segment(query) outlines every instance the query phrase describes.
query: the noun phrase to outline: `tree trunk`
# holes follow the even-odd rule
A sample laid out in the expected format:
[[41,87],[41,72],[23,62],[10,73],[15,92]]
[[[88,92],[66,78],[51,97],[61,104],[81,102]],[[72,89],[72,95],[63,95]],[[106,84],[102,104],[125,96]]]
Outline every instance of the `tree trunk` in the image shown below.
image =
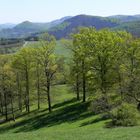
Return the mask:
[[11,94],[11,107],[12,115],[12,119],[15,121],[14,108],[13,102],[13,98]]
[[49,112],[52,112],[51,102],[50,93],[50,82],[51,81],[47,80],[47,90],[48,102]]
[[86,100],[86,81],[85,68],[85,61],[83,59],[82,64],[82,71],[83,77],[82,75],[83,85],[83,102],[87,101]]
[[17,72],[17,81],[18,95],[18,103],[19,109],[22,113],[22,94],[20,82],[19,75]]
[[140,101],[137,106],[138,111],[140,111]]
[[26,100],[27,111],[29,114],[30,110],[30,104],[29,93],[30,95],[29,86],[29,77],[27,67],[26,70],[26,95],[27,93]]
[[5,118],[7,122],[8,120],[8,114],[7,101],[7,96],[5,91],[5,87],[4,90],[4,97],[5,109]]
[[118,77],[120,90],[121,102],[123,102],[123,98],[124,100],[123,95],[122,84],[122,80],[121,75],[118,71]]
[[40,108],[40,79],[39,68],[39,64],[37,64],[37,90],[38,102],[38,111]]
[[3,116],[3,100],[2,96],[3,98],[2,93],[0,93],[0,107],[1,105],[0,110],[0,111]]
[[79,76],[77,72],[76,79],[76,88],[77,100],[80,100],[80,97],[79,92],[80,94],[79,89]]

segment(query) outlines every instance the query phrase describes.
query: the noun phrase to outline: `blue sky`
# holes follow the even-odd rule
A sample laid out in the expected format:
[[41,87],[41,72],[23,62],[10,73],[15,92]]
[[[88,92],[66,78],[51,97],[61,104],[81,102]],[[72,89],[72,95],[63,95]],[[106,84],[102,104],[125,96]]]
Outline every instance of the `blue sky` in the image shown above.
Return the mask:
[[80,14],[96,15],[101,16],[106,16],[119,14],[132,15],[136,14],[140,14],[140,0],[0,0],[0,23],[8,23],[6,22],[18,23],[27,20],[34,22],[47,22],[56,19],[66,16],[72,16]]

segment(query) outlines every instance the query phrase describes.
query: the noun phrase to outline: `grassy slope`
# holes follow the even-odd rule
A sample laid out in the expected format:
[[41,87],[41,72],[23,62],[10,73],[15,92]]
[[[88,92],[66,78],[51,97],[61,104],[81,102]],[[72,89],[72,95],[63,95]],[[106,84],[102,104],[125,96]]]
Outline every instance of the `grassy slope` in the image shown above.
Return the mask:
[[[56,44],[55,51],[56,55],[66,57],[64,58],[69,58],[71,55],[70,49],[66,48],[66,46],[65,46],[60,42],[62,41],[57,41]],[[36,44],[38,42],[34,41],[30,41],[32,42],[26,42],[26,45],[23,47],[26,47],[27,45],[27,47],[31,45],[32,46]]]
[[109,128],[105,128],[105,124],[110,120],[106,120],[101,117],[97,115],[96,116],[90,112],[89,113],[88,108],[89,102],[85,103],[77,102],[74,98],[75,95],[71,93],[70,92],[69,88],[65,85],[60,85],[62,86],[57,86],[53,88],[52,92],[55,96],[56,94],[56,99],[52,101],[56,104],[53,105],[53,110],[52,114],[49,114],[47,109],[46,111],[46,106],[42,106],[42,108],[39,112],[34,108],[30,114],[30,115],[23,114],[23,116],[17,119],[15,123],[11,121],[5,124],[1,124],[0,129],[0,140],[23,140],[27,139],[28,140],[40,140],[38,139],[47,140],[72,140],[70,139],[77,140],[131,140],[139,140],[140,134],[139,132],[140,128],[139,126],[135,127],[122,128],[115,128],[111,129]]
[[[75,101],[74,96],[75,98],[75,95],[71,93],[70,88],[65,85],[61,85],[53,87],[52,91],[51,91],[55,98],[52,99],[53,103],[53,110],[52,114],[48,114],[47,106],[47,102],[45,105],[44,102],[41,106],[42,109],[39,112],[36,110],[37,106],[33,106],[32,111],[29,116],[28,115],[24,113],[21,117],[17,119],[15,123],[11,121],[12,122],[5,123],[0,125],[0,140],[40,140],[38,139],[45,140],[72,140],[70,139],[77,140],[132,140],[139,140],[140,135],[139,130],[140,130],[140,126],[124,128],[125,127],[118,128],[108,129],[110,128],[105,128],[105,124],[110,120],[106,120],[97,115],[96,116],[90,112],[88,111],[88,107],[89,103],[84,104],[80,102]],[[63,48],[59,42],[58,43],[56,53],[60,55],[64,54],[65,58],[71,54],[68,51]]]
[[70,49],[66,48],[66,46],[65,46],[60,42],[62,41],[57,41],[57,45],[55,49],[55,51],[57,55],[64,56],[65,58],[69,58],[71,55]]

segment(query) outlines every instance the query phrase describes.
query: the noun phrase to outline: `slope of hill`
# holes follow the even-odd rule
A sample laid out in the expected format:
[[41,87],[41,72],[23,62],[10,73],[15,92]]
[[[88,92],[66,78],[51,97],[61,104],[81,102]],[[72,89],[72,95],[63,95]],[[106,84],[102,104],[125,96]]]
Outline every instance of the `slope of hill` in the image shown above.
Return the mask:
[[117,27],[115,26],[120,25],[116,22],[115,22],[112,20],[108,18],[99,17],[95,16],[82,15],[78,15],[78,16],[73,17],[67,20],[66,20],[62,23],[57,26],[50,29],[49,28],[49,33],[53,35],[58,39],[68,36],[70,33],[74,32],[74,28],[75,29],[78,27],[90,27],[88,26],[95,27],[97,29],[108,28]]
[[10,122],[5,123],[1,123],[0,128],[0,140],[35,140],[91,140],[139,140],[140,134],[139,132],[140,126],[130,127],[124,127],[114,128],[110,129],[105,127],[107,122],[110,122],[106,118],[101,115],[95,115],[91,112],[88,110],[89,104],[89,102],[85,103],[83,103],[74,99],[75,95],[69,92],[69,88],[65,85],[57,85],[59,86],[55,86],[52,90],[53,95],[55,94],[57,98],[53,99],[54,103],[53,108],[53,112],[50,114],[46,108],[46,105],[42,105],[40,111],[36,111],[36,106],[33,107],[30,114],[28,116],[24,111],[22,115],[23,116],[18,117],[15,122],[10,121]]
[[8,23],[4,24],[0,24],[0,30],[9,28],[10,29],[11,29],[16,26],[16,24]]
[[79,27],[94,27],[97,29],[107,28],[111,28],[115,29],[124,30],[128,31],[134,35],[139,36],[140,36],[140,32],[139,30],[140,24],[139,26],[140,19],[140,15],[129,16],[120,15],[105,17],[94,16],[82,15],[77,15],[79,16],[70,17],[66,17],[46,23],[35,23],[28,21],[23,22],[15,26],[9,26],[10,28],[5,28],[5,27],[9,27],[4,25],[4,30],[0,24],[0,38],[24,38],[28,37],[30,38],[38,36],[40,33],[44,32],[48,32],[53,35],[58,39],[66,37],[68,37],[70,33],[72,33],[76,31],[75,29]]
[[0,38],[20,38],[29,36],[34,33],[43,32],[47,31],[48,29],[58,25],[59,24],[60,24],[65,20],[70,18],[72,17],[65,17],[57,20],[51,21],[53,22],[43,23],[34,23],[29,21],[25,21],[17,25],[10,28],[3,28],[0,32]]
[[119,30],[124,30],[131,33],[132,34],[137,37],[140,37],[140,20],[138,21],[126,22],[121,24],[118,26],[112,29]]
[[140,21],[140,15],[136,15],[132,16],[128,15],[116,15],[114,16],[110,16],[107,18],[114,19],[115,19],[122,23],[125,22],[139,21]]

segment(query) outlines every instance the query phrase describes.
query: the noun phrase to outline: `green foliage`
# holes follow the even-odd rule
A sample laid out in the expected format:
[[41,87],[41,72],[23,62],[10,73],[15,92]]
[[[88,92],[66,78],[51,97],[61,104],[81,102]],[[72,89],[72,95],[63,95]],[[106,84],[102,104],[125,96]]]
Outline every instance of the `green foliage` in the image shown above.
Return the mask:
[[69,34],[74,33],[78,30],[75,30],[79,27],[95,27],[97,29],[109,28],[114,27],[118,25],[119,24],[114,21],[110,20],[109,18],[105,18],[96,16],[80,15],[73,17],[64,21],[64,22],[59,25],[58,25],[55,27],[51,28],[51,30],[49,30],[49,33],[54,35],[56,38],[57,39],[65,38],[69,36]]
[[25,42],[21,39],[0,39],[0,54],[5,54],[14,53],[22,47]]
[[68,26],[69,26],[70,23],[66,22],[64,22],[50,29],[49,32],[54,32],[59,30],[63,30]]
[[118,26],[112,29],[119,30],[124,30],[131,33],[132,34],[137,37],[140,37],[140,27],[139,29],[140,25],[140,21],[131,21],[133,22],[129,22],[123,23]]
[[138,121],[140,117],[140,115],[138,111],[134,105],[123,103],[123,104],[114,109],[111,114],[112,118],[111,118],[112,120],[111,125],[114,126],[134,126],[138,124]]
[[95,99],[91,102],[90,109],[90,110],[96,114],[104,113],[108,111],[109,109],[109,105],[105,99],[104,97],[100,97],[100,98]]
[[[140,64],[140,48],[139,50],[140,40],[134,38],[126,32],[117,31],[117,32],[106,29],[97,31],[95,28],[81,28],[78,33],[73,35],[71,40],[63,40],[56,45],[56,41],[54,37],[47,34],[43,34],[37,43],[24,47],[18,52],[12,55],[8,55],[0,56],[0,61],[2,64],[0,67],[0,74],[1,78],[0,85],[0,108],[2,113],[2,117],[7,114],[6,119],[12,116],[10,112],[17,118],[17,122],[13,123],[15,125],[3,124],[3,130],[0,130],[2,132],[9,130],[13,132],[30,132],[39,129],[39,131],[44,130],[50,131],[54,129],[60,129],[60,125],[68,128],[79,128],[79,132],[84,127],[89,128],[93,131],[94,126],[104,131],[105,122],[108,122],[105,117],[93,116],[93,114],[108,112],[112,109],[112,119],[111,124],[114,126],[132,126],[138,124],[138,119],[139,115],[134,104],[139,104],[140,102],[139,86]],[[73,99],[77,94],[77,100],[81,100],[81,92],[83,96],[83,103],[80,102]],[[66,51],[63,47],[67,47],[71,50],[64,55],[63,55]],[[71,86],[61,85],[59,84],[67,84],[69,78]],[[92,101],[91,110],[88,110],[90,102],[85,99]],[[76,95],[70,90],[72,86],[75,89]],[[46,103],[48,103],[50,115],[48,112]],[[27,111],[30,116],[24,117],[26,113]],[[21,112],[18,109],[22,103]],[[34,111],[37,107],[36,102],[38,103],[38,110]],[[125,104],[126,101],[129,101],[129,104]]]

